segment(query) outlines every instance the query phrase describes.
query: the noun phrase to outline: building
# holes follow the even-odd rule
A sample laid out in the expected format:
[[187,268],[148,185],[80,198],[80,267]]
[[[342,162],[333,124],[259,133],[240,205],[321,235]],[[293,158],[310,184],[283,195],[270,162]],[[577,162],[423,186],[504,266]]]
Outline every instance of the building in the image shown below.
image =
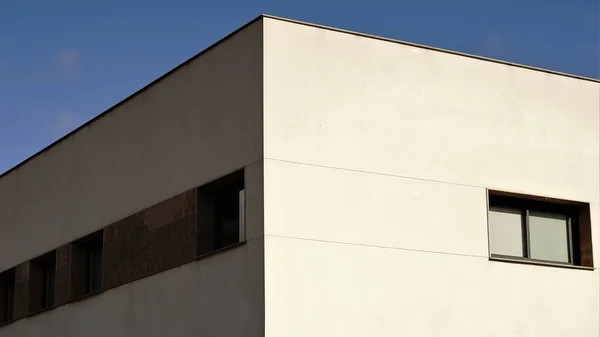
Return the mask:
[[1,337],[79,336],[176,337],[190,336],[233,337],[497,336],[594,337],[600,336],[600,167],[600,83],[594,80],[263,15],[0,177],[0,263]]

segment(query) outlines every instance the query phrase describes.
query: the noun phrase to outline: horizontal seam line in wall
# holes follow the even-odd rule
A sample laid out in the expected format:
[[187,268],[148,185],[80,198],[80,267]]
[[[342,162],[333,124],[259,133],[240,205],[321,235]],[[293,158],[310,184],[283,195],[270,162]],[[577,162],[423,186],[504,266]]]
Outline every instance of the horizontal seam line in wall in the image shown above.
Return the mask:
[[267,234],[266,237],[273,237],[287,239],[293,239],[306,241],[326,243],[330,243],[342,245],[358,246],[363,247],[375,248],[396,250],[426,253],[447,255],[468,257],[472,257],[485,259],[489,259],[489,256],[481,256],[477,255],[456,253],[444,252],[416,249],[395,247],[363,244],[348,242],[342,242],[326,240],[305,238],[297,237],[292,237],[279,235]]
[[246,239],[245,242],[246,243],[259,239],[263,238],[266,236],[263,234],[258,236],[257,236],[250,239]]
[[360,173],[364,173],[383,176],[402,178],[406,179],[422,181],[452,185],[481,189],[488,189],[485,187],[477,186],[465,184],[449,182],[435,180],[422,178],[412,177],[378,172],[338,167],[323,165],[307,163],[286,160],[273,158],[265,158],[263,159],[268,160],[303,165],[315,167],[325,168]]
[[264,160],[266,158],[260,158],[256,160],[245,165],[244,168],[247,167],[251,166]]
[[[268,160],[301,165],[324,168],[346,171],[359,173],[363,173],[390,177],[394,177],[406,179],[450,185],[466,187],[479,189],[483,189],[487,190],[489,189],[493,190],[493,187],[487,187],[451,182],[441,181],[430,179],[398,175],[389,173],[385,173],[346,168],[331,166],[292,161],[282,159],[270,158],[266,157],[262,160]],[[600,203],[600,199],[596,200],[586,201],[586,203],[595,204]]]

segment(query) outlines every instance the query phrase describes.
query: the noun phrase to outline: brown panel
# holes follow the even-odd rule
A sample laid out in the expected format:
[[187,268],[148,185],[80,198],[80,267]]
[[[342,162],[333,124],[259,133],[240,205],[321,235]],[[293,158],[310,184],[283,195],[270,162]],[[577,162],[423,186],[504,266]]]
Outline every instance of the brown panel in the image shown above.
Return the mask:
[[71,256],[71,244],[67,244],[58,248],[56,251],[56,294],[55,305],[61,305],[66,303],[69,301],[70,293],[70,278]]
[[28,302],[29,268],[30,262],[25,262],[15,267],[15,288],[14,319],[19,319],[25,317],[28,313]]
[[103,280],[104,288],[107,289],[114,287],[118,285],[118,278],[120,274],[122,267],[121,268],[122,264],[123,263],[120,262],[110,265],[104,267]]
[[580,262],[582,266],[593,267],[593,253],[592,242],[591,223],[590,208],[588,203],[580,208],[579,219],[579,226],[578,230],[579,234],[579,246]]
[[174,220],[188,216],[195,213],[195,196],[194,189],[190,191],[186,192],[160,203],[141,212],[144,224],[144,228],[146,231],[150,231],[169,223],[173,222]]
[[196,255],[196,197],[195,188],[158,204],[106,227],[104,255],[104,287],[109,288],[124,284],[153,274],[193,260]]
[[120,220],[106,227],[105,241],[105,245],[111,245],[120,243],[130,239],[144,232],[145,233],[143,219],[142,212],[137,213]]
[[509,192],[493,190],[488,190],[490,196],[501,196],[523,200],[528,200],[541,202],[546,203],[565,205],[577,206],[582,205],[583,202],[560,199],[545,197],[524,194]]

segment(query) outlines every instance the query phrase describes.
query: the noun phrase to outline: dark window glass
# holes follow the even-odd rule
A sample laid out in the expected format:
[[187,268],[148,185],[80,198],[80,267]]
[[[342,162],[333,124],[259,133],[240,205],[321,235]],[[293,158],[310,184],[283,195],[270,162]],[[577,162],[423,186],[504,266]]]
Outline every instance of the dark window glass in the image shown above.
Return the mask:
[[11,269],[0,274],[0,323],[4,323],[13,319],[14,309],[14,302],[15,280],[15,276],[14,269]]
[[73,241],[72,248],[71,281],[71,298],[75,299],[90,293],[98,291],[102,289],[103,259],[103,232],[99,231],[74,242]]
[[55,250],[42,256],[30,261],[29,296],[29,312],[31,313],[54,306],[55,294],[56,261],[56,255]]
[[203,186],[198,189],[198,254],[201,255],[235,244],[244,240],[245,230],[245,200],[244,179],[243,170],[229,175]]

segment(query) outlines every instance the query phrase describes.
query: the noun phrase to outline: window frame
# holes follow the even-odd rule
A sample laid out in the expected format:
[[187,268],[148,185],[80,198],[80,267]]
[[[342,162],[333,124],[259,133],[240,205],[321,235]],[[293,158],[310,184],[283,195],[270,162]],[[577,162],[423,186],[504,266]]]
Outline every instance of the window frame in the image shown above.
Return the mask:
[[[524,256],[517,256],[501,254],[496,254],[491,252],[492,239],[490,235],[489,239],[489,256],[492,258],[525,261],[572,266],[582,266],[579,254],[575,248],[579,245],[578,234],[578,228],[579,214],[581,205],[580,203],[544,198],[514,196],[507,193],[489,191],[488,196],[488,234],[490,230],[489,212],[497,208],[511,209],[520,212],[521,218],[521,242]],[[531,248],[530,215],[531,212],[537,212],[564,215],[567,219],[567,224],[566,229],[568,262],[544,259],[531,258]]]

